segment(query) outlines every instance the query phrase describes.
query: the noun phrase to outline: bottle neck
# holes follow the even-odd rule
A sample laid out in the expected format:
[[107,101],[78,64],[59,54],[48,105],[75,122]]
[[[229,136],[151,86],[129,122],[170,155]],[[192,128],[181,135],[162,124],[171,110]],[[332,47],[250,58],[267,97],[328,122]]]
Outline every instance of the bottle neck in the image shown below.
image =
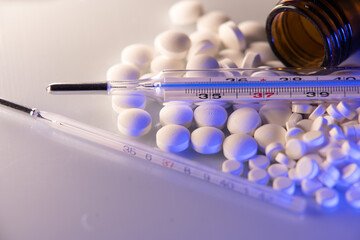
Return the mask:
[[275,53],[287,66],[302,67],[336,66],[346,59],[350,55],[353,36],[351,26],[342,10],[330,1],[298,1],[294,0],[292,1],[281,1],[271,12],[267,20],[267,33],[270,44]]

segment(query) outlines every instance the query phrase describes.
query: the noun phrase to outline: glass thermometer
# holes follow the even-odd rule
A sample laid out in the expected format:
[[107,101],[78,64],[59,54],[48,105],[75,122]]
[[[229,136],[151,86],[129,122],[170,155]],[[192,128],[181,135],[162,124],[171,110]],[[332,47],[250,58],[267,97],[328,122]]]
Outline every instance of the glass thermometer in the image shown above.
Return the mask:
[[165,70],[156,75],[151,78],[135,80],[111,81],[96,83],[54,83],[49,85],[47,89],[48,93],[95,93],[118,94],[135,90],[144,92],[148,95],[162,98],[163,101],[200,101],[205,100],[228,101],[241,101],[282,100],[286,99],[297,100],[354,99],[359,98],[360,86],[360,67],[346,67],[342,68],[319,68],[315,69],[293,68],[220,69],[196,70]]

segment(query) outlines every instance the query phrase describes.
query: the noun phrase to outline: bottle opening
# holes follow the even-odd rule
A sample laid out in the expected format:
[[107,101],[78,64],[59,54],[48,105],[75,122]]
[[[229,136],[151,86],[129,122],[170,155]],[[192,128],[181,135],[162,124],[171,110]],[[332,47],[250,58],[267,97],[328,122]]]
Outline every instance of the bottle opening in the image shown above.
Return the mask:
[[271,41],[272,47],[274,51],[278,56],[286,65],[296,67],[321,67],[325,58],[325,45],[321,34],[313,22],[304,16],[294,11],[285,11],[275,15],[270,28],[272,40]]

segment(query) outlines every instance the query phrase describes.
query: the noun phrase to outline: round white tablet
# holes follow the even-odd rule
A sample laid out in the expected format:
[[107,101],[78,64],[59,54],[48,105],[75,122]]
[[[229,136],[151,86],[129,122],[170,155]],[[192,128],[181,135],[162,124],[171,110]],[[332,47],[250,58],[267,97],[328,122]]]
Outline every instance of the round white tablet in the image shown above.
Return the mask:
[[175,30],[167,30],[167,31],[160,33],[155,39],[155,48],[163,55],[173,59],[183,59],[186,55],[191,45],[191,42],[189,38],[185,33]]
[[291,139],[301,139],[304,133],[304,131],[300,128],[296,127],[292,127],[294,128],[291,128],[287,131],[285,136],[285,140],[288,141]]
[[157,56],[152,60],[151,65],[150,67],[152,72],[159,72],[163,70],[170,69],[177,70],[181,69],[185,69],[185,65],[183,61],[182,60],[169,58],[165,56]]
[[317,106],[309,116],[309,119],[314,120],[318,117],[323,116],[326,110],[326,108],[325,104],[321,104]]
[[202,41],[195,43],[197,44],[192,45],[188,53],[187,58],[188,60],[192,58],[192,57],[196,55],[203,54],[213,57],[216,55],[218,48],[214,43],[208,40],[204,40]]
[[123,93],[115,95],[112,96],[112,108],[118,113],[119,113],[125,109],[132,108],[138,108],[143,109],[145,108],[146,98],[144,93],[140,91],[124,91]]
[[156,136],[156,143],[158,147],[162,150],[170,152],[180,152],[185,150],[188,148],[190,140],[190,133],[188,129],[180,125],[170,124],[164,126],[157,131]]
[[345,194],[345,198],[348,204],[353,207],[356,208],[360,208],[360,187],[352,187],[348,189]]
[[181,26],[195,23],[199,17],[203,14],[203,6],[199,1],[193,0],[186,0],[184,1],[180,1],[171,6],[169,10],[169,14],[171,22],[176,25],[181,25]]
[[287,130],[291,129],[291,128],[295,127],[297,122],[303,119],[302,115],[297,113],[292,113],[287,120],[285,124]]
[[275,161],[284,165],[288,167],[289,168],[294,168],[296,165],[296,161],[295,161],[292,159],[288,157],[288,156],[281,152],[279,152],[275,157]]
[[228,15],[221,11],[211,11],[200,17],[197,21],[197,30],[202,31],[208,31],[216,33],[218,32],[218,29],[221,24],[230,20],[230,19],[228,16]]
[[265,104],[260,108],[259,113],[263,123],[266,123],[277,124],[283,127],[285,127],[287,119],[291,116],[291,109],[287,106],[288,105],[268,103],[270,104]]
[[269,176],[266,170],[259,168],[253,168],[255,169],[251,169],[248,173],[248,179],[249,181],[264,185],[269,181]]
[[[234,61],[229,58],[226,58],[219,60],[219,66],[222,68],[238,68],[238,67]],[[235,76],[233,72],[230,73],[234,76]],[[241,75],[239,74],[238,74],[239,76]]]
[[237,50],[244,50],[246,47],[246,41],[243,35],[237,25],[232,21],[228,21],[220,25],[218,32],[220,38],[225,47]]
[[312,126],[313,121],[309,119],[304,119],[300,120],[298,123],[297,121],[296,127],[300,128],[304,130],[306,132],[310,131]]
[[259,22],[251,20],[240,22],[238,26],[241,31],[244,35],[245,37],[247,42],[250,43],[256,41],[266,41],[266,36],[265,25]]
[[240,51],[239,51],[232,49],[222,49],[218,54],[218,59],[221,60],[225,58],[229,58],[230,59],[239,67],[240,67],[242,63],[244,58],[244,54]]
[[245,161],[253,157],[257,152],[257,144],[255,140],[250,136],[246,134],[243,134],[239,133],[237,134],[233,134],[225,138],[223,145],[223,150],[224,156],[228,159],[232,160]]
[[131,109],[126,109],[121,112],[118,116],[118,122],[117,120],[118,125],[117,125],[120,132],[128,136],[136,137],[141,136],[146,134],[150,131],[151,127],[152,119],[150,114],[144,110],[135,108],[129,108]]
[[321,116],[317,117],[313,122],[311,128],[311,130],[318,131],[323,131],[327,128],[328,124],[328,123],[327,119]]
[[309,131],[303,135],[303,141],[305,142],[309,149],[312,149],[323,146],[325,144],[326,140],[324,132],[320,131]]
[[285,148],[285,152],[288,157],[292,159],[296,160],[300,158],[306,154],[308,150],[308,148],[305,142],[300,139],[289,139],[291,140],[287,141]]
[[193,118],[193,111],[191,107],[187,105],[183,104],[173,104],[171,105],[167,105],[162,108],[159,113],[159,118],[161,125],[174,124],[182,125],[188,128],[189,127],[191,126]]
[[341,172],[342,174],[341,179],[345,182],[349,184],[351,184],[357,182],[360,178],[360,169],[358,165],[359,164],[354,163],[350,163],[348,164],[342,168]]
[[270,165],[267,170],[270,177],[273,179],[277,177],[284,176],[282,177],[287,177],[288,175],[288,169],[285,165],[276,163],[271,165]]
[[252,68],[256,68],[262,65],[262,61],[259,53],[250,51],[245,54],[245,55],[241,65],[241,68],[247,69]]
[[306,156],[305,156],[301,158],[300,158],[297,163],[296,166],[296,172],[297,176],[301,179],[311,179],[317,176],[317,175],[319,171],[319,166],[316,160],[310,157]]
[[139,78],[139,71],[135,66],[128,64],[123,63],[121,64],[116,64],[109,68],[106,74],[106,80],[108,81],[112,81],[131,80],[135,80]]
[[250,158],[248,164],[249,162],[249,167],[250,169],[259,168],[264,169],[268,167],[270,163],[270,159],[263,155],[255,155],[254,157]]
[[259,145],[259,149],[264,152],[266,146],[273,142],[279,142],[284,145],[285,145],[285,138],[286,130],[282,127],[280,125],[274,124],[265,124],[255,130],[254,135],[255,140],[257,141]]
[[333,189],[329,188],[321,188],[315,192],[315,198],[317,203],[322,206],[328,208],[334,207],[338,205],[339,201],[339,195],[337,191]]
[[313,106],[309,104],[293,103],[292,106],[292,112],[296,113],[305,114],[309,114],[314,110],[314,106]]
[[340,172],[336,167],[329,165],[331,166],[323,167],[324,168],[317,177],[320,182],[326,186],[330,188],[334,187],[337,183],[340,177]]
[[143,70],[149,67],[150,63],[154,56],[154,52],[152,48],[144,44],[133,44],[124,48],[121,53],[121,61],[124,63],[131,64],[137,67],[138,68]]
[[193,46],[202,41],[209,41],[213,43],[216,47],[218,50],[221,44],[221,41],[216,33],[211,32],[207,31],[197,31],[193,33],[189,35],[189,37]]
[[266,156],[271,160],[274,160],[277,154],[283,151],[284,151],[284,147],[281,143],[277,142],[273,142],[266,146],[265,151]]
[[218,152],[222,149],[222,145],[224,138],[224,133],[220,130],[216,128],[212,127],[202,127],[195,129],[191,134],[191,145],[194,150],[199,153],[206,154],[214,154]]
[[295,191],[295,185],[293,181],[287,177],[279,176],[281,177],[276,177],[273,181],[273,187],[275,190],[283,192],[290,195],[293,195]]
[[326,156],[326,161],[330,164],[337,165],[342,163],[347,160],[347,154],[343,152],[341,148],[337,147],[335,147],[328,150]]
[[356,116],[356,112],[353,110],[349,104],[343,101],[340,101],[336,107],[336,108],[340,113],[342,115],[346,118],[351,120],[352,119]]
[[205,104],[197,107],[194,112],[194,120],[198,127],[207,126],[215,127],[221,129],[223,128],[227,119],[227,112],[225,108],[219,105],[215,104]]
[[329,115],[335,119],[335,120],[340,122],[344,117],[337,109],[335,105],[331,104],[327,107],[326,111]]
[[246,133],[248,134],[255,130],[261,123],[260,115],[258,113],[255,109],[249,107],[245,107],[236,110],[230,114],[229,119],[228,117],[227,127],[230,133]]
[[234,160],[225,160],[222,164],[222,172],[229,173],[233,175],[238,176],[242,174],[244,167],[242,163],[238,161]]
[[199,55],[194,55],[194,56],[190,58],[186,66],[186,69],[212,69],[219,68],[219,65],[217,61],[214,57],[204,54],[197,54]]
[[251,51],[259,53],[260,55],[261,60],[263,63],[274,60],[278,60],[278,59],[273,52],[268,42],[266,41],[259,41],[251,43],[249,47],[246,51]]
[[322,183],[319,181],[315,179],[305,179],[301,181],[301,189],[304,195],[309,196],[313,195],[317,190],[323,187]]

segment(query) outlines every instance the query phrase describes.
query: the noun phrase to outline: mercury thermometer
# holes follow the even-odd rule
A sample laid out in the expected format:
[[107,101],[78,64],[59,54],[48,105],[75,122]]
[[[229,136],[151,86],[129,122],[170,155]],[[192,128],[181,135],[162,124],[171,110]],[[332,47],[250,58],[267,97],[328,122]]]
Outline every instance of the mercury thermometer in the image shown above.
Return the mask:
[[360,67],[338,67],[334,68],[326,68],[308,69],[302,68],[230,69],[186,70],[165,70],[156,75],[151,78],[135,80],[110,81],[97,83],[54,83],[49,85],[47,89],[48,93],[96,93],[119,94],[129,91],[137,90],[162,99],[164,101],[201,101],[205,100],[222,101],[251,101],[274,100],[306,100],[345,99],[355,99],[360,97]]

